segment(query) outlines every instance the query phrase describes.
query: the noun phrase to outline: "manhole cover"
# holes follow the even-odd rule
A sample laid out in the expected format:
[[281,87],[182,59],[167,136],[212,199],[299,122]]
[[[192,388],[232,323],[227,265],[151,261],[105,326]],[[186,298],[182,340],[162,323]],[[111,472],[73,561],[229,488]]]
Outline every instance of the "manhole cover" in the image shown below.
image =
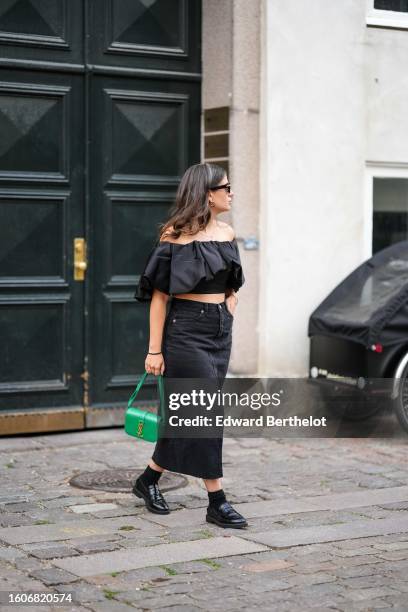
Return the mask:
[[[122,492],[127,493],[131,491],[134,482],[139,475],[143,472],[145,468],[135,469],[118,469],[90,472],[83,472],[74,476],[70,479],[69,484],[75,487],[113,492]],[[166,472],[160,477],[160,488],[163,492],[184,487],[188,484],[188,480],[184,476],[177,474]]]

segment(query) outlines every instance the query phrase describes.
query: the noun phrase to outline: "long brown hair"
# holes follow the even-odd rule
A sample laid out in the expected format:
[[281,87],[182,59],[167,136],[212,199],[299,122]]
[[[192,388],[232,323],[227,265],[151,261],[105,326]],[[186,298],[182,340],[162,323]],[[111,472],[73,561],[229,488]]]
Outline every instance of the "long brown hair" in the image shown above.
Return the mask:
[[[205,229],[211,217],[211,214],[208,203],[208,191],[218,185],[226,175],[225,169],[218,165],[209,163],[196,164],[188,168],[181,179],[176,195],[175,202],[169,212],[169,217],[167,221],[159,225],[159,240],[165,235],[170,237],[177,238],[182,234],[193,235],[199,231]],[[171,225],[173,230],[169,231]]]

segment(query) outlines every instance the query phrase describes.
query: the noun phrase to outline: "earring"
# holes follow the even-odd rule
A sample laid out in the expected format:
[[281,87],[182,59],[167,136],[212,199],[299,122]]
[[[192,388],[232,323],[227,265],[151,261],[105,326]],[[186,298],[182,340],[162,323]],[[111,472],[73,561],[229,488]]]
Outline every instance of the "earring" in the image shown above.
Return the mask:
[[210,201],[209,204],[210,207],[213,207],[214,205],[214,203]]

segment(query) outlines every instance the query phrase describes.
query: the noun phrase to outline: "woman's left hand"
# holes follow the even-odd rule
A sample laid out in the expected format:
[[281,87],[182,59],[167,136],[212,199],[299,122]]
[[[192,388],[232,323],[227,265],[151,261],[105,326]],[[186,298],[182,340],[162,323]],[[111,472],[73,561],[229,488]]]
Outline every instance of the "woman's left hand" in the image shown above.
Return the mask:
[[231,315],[234,315],[235,309],[236,309],[237,299],[234,295],[234,294],[229,295],[231,296],[226,297],[225,301],[228,309]]

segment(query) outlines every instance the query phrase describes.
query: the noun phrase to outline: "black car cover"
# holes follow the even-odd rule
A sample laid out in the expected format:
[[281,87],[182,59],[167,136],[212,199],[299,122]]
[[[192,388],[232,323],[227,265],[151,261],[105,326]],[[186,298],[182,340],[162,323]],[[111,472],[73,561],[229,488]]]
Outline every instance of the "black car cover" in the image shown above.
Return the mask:
[[379,252],[362,264],[341,282],[317,308],[312,314],[309,321],[308,336],[324,335],[337,337],[360,343],[368,348],[377,343],[385,346],[408,341],[408,240],[395,244]]

